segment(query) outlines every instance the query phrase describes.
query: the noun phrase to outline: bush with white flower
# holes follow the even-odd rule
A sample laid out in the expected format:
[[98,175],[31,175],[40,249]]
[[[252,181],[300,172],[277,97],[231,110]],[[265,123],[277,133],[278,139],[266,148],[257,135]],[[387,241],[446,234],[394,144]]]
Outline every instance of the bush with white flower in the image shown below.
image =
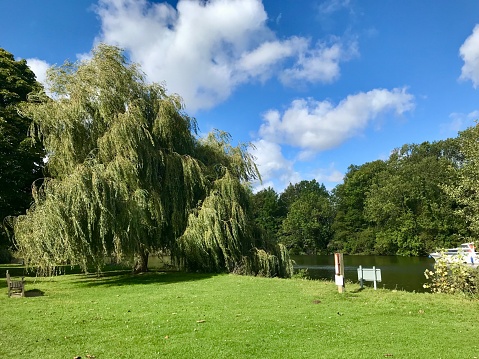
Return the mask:
[[437,259],[433,270],[426,269],[424,275],[429,282],[423,285],[424,288],[429,288],[433,293],[462,294],[467,296],[478,297],[479,295],[479,267],[474,267],[461,261],[450,261],[444,256],[438,259]]

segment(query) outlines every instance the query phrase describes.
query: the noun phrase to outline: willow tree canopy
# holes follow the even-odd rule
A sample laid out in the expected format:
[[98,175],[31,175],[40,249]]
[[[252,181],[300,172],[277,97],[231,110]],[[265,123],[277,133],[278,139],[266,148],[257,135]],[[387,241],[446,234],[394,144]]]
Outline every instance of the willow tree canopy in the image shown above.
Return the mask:
[[250,198],[246,183],[260,175],[245,145],[231,146],[229,134],[216,131],[201,139],[197,137],[195,120],[184,114],[181,98],[167,94],[163,85],[147,83],[137,66],[128,62],[120,49],[102,44],[94,50],[92,59],[78,63],[67,63],[49,70],[48,77],[51,99],[42,94],[31,94],[31,102],[20,110],[33,121],[34,137],[42,141],[48,154],[47,177],[41,184],[33,187],[35,202],[25,216],[18,217],[15,226],[15,237],[20,252],[28,265],[44,269],[63,263],[80,264],[85,270],[92,265],[100,269],[106,256],[114,255],[119,259],[136,255],[145,270],[148,251],[167,250],[183,268],[207,271],[237,271],[254,274],[290,276],[291,264],[283,247],[258,248],[250,215]]

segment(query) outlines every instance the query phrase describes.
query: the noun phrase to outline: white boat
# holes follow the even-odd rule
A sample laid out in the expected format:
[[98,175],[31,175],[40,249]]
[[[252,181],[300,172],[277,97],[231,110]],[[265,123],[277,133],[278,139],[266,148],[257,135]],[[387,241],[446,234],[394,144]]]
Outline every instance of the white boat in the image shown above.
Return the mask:
[[443,250],[439,250],[433,253],[430,253],[430,257],[434,258],[436,261],[441,258],[444,258],[449,263],[456,262],[469,264],[474,266],[479,263],[479,253],[475,251],[474,241],[469,243],[463,243],[460,247],[447,249]]

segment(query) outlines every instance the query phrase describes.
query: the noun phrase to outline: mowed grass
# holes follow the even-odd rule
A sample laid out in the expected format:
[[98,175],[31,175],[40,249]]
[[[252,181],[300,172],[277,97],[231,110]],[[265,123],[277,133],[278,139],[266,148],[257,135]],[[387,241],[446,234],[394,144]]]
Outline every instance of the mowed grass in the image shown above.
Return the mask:
[[27,278],[26,288],[29,296],[25,298],[8,298],[4,276],[0,283],[0,358],[106,358],[385,358],[479,358],[479,301],[459,297],[397,291],[367,289],[360,291],[358,285],[347,285],[345,294],[339,294],[333,282],[236,276],[155,272],[139,275],[111,271],[98,278],[94,275],[71,274],[49,278]]

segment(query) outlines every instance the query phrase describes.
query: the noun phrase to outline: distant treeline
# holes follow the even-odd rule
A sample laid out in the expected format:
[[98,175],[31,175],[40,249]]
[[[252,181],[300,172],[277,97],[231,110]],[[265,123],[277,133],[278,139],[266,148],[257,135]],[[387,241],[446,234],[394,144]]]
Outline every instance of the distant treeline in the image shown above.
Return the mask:
[[478,148],[477,125],[461,133],[455,138],[429,143],[405,145],[393,151],[388,160],[378,160],[360,165],[350,165],[343,181],[330,192],[323,185],[314,180],[291,184],[280,194],[270,187],[252,195],[255,221],[264,235],[286,245],[292,254],[330,253],[336,251],[352,254],[400,255],[415,256],[426,255],[438,247],[449,247],[465,241],[470,241],[475,232],[475,206],[479,199],[476,195],[477,187],[474,183],[479,177],[479,172],[476,167]]

